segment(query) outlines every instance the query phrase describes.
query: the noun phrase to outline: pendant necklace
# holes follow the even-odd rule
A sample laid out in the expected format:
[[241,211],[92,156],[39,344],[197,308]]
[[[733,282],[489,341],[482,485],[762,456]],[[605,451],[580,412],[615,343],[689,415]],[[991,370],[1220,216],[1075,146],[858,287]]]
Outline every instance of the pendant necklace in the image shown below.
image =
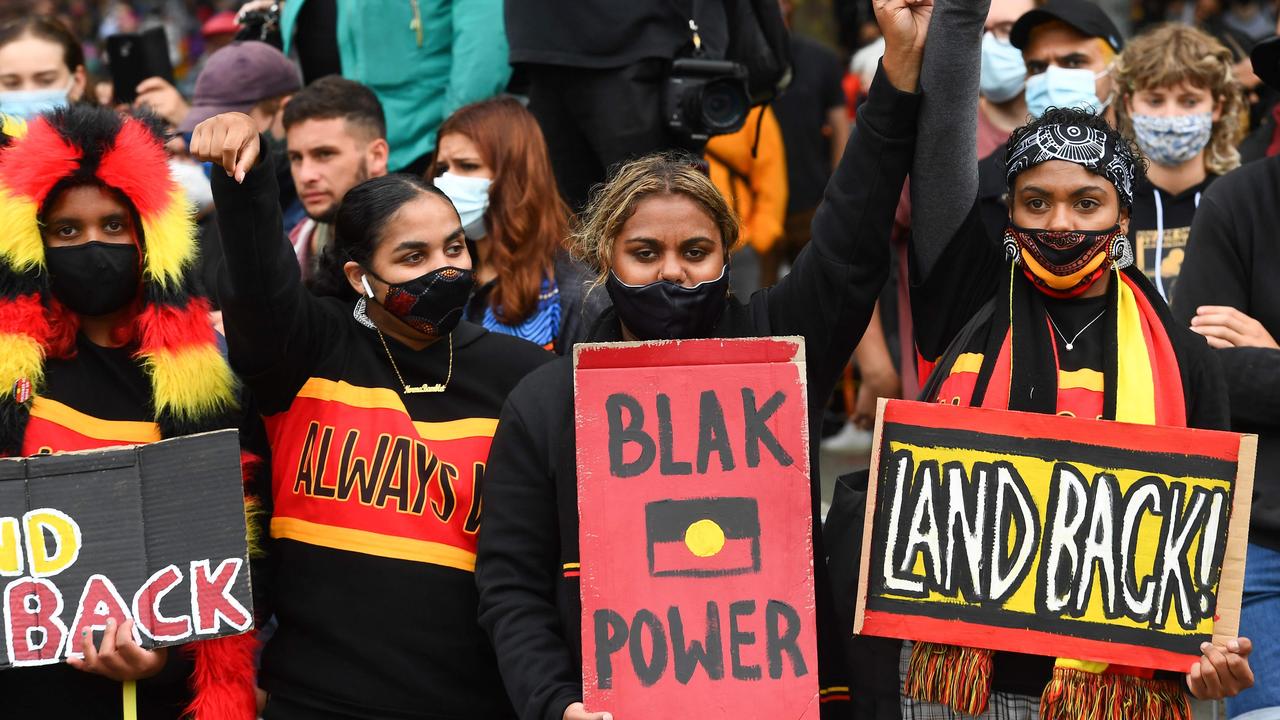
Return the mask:
[[1074,343],[1084,332],[1101,318],[1105,313],[1105,309],[1091,320],[1082,328],[1069,340],[1066,339],[1065,335],[1058,327],[1051,314],[1046,312],[1052,326],[1059,336],[1065,342],[1065,350],[1070,351],[1074,350]]

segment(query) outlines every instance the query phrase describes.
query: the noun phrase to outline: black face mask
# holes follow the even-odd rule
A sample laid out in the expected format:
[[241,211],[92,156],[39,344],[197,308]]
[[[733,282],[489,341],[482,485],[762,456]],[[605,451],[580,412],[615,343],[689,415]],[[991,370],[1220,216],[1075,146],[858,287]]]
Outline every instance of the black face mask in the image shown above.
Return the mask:
[[660,281],[638,286],[625,284],[611,272],[606,282],[606,288],[616,312],[624,326],[640,340],[667,340],[701,338],[709,337],[723,314],[729,283],[729,270],[727,265],[718,278],[689,287],[666,281]]
[[55,298],[73,312],[88,316],[107,315],[124,307],[137,297],[139,290],[139,252],[136,245],[107,243],[95,241],[73,246],[45,248],[45,258],[50,277],[51,290]]
[[[380,304],[390,313],[412,328],[425,335],[434,338],[449,334],[461,320],[467,302],[474,286],[474,274],[469,270],[446,266],[432,271],[412,280],[401,283],[388,283],[370,271],[365,272],[388,285],[387,294]],[[373,292],[365,280],[365,290],[369,297],[373,298]]]

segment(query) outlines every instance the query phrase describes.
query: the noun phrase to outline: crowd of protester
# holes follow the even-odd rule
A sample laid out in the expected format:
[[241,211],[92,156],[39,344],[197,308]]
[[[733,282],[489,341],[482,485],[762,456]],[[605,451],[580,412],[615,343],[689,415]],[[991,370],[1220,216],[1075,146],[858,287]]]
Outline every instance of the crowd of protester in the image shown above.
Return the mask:
[[[583,707],[572,347],[582,342],[794,335],[805,339],[813,459],[872,429],[877,399],[889,397],[1150,424],[1256,433],[1260,436],[1239,639],[1206,647],[1186,675],[851,635],[866,475],[841,477],[834,500],[811,483],[822,718],[1063,718],[1053,689],[1064,666],[1146,693],[1153,717],[1185,717],[1188,696],[1225,701],[1231,718],[1280,719],[1280,485],[1280,293],[1268,271],[1280,268],[1280,4],[1265,0],[837,0],[820,26],[799,0],[780,0],[776,26],[789,36],[786,80],[709,110],[670,100],[677,59],[722,60],[735,52],[738,3],[617,0],[197,0],[42,0],[0,15],[0,457],[138,443],[224,427],[241,429],[248,495],[264,508],[270,543],[253,565],[258,634],[145,651],[128,623],[82,645],[71,664],[0,672],[0,698],[15,717],[252,718],[493,718],[611,720],[609,709]],[[337,494],[318,477],[341,454],[344,473],[377,474],[384,460],[442,476],[441,498],[374,497],[362,479]],[[125,88],[111,68],[113,40],[161,28],[166,62]],[[921,666],[933,663],[986,666],[984,688],[926,682]],[[726,107],[740,117],[713,129]],[[800,28],[834,29],[822,41]]]

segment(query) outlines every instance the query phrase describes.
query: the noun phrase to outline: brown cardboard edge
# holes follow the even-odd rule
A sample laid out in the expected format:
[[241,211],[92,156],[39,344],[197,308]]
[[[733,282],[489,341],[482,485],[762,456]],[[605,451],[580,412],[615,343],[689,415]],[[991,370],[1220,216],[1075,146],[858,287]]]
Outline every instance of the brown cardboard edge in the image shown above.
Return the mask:
[[1216,616],[1213,637],[1213,644],[1224,647],[1238,636],[1243,585],[1245,569],[1258,438],[1256,434],[1241,435],[1236,483],[1233,489],[1233,501],[1227,539],[1217,597]]
[[876,420],[870,461],[868,485],[864,518],[858,579],[858,596],[856,602],[853,635],[860,634],[865,620],[867,589],[869,585],[869,576],[870,554],[873,534],[873,526],[877,504],[876,500],[879,477],[880,461],[884,415],[888,399],[880,398],[877,404]]

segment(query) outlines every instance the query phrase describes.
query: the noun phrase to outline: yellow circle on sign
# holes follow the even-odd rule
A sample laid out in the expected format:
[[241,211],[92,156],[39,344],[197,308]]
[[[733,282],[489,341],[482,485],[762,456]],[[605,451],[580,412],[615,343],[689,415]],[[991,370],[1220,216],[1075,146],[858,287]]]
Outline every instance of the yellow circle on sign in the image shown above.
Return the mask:
[[712,557],[721,551],[725,543],[725,535],[723,529],[716,523],[709,519],[703,519],[695,522],[688,527],[684,537],[684,541],[689,550],[697,557]]

